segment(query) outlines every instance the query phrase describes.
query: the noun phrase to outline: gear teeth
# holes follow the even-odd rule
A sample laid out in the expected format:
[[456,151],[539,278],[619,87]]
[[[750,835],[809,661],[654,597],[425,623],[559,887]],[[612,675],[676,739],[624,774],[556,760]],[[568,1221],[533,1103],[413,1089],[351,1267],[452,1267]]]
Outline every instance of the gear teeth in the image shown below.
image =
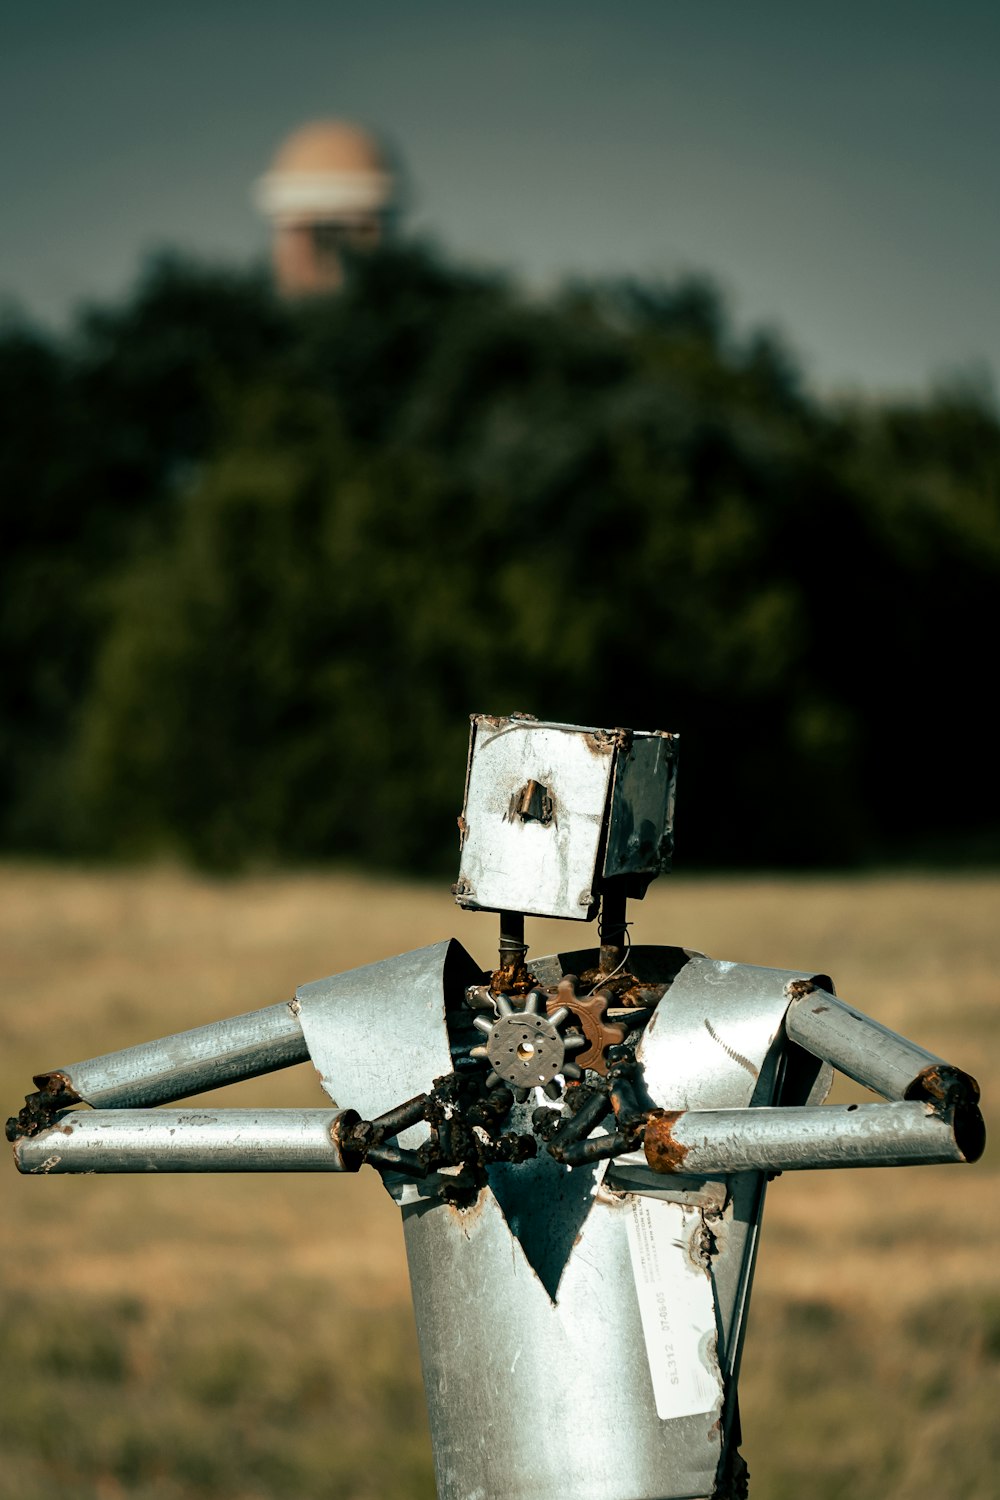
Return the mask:
[[[598,990],[581,997],[575,993],[572,983],[565,977],[557,989],[556,997],[548,1004],[549,1019],[558,1025],[565,1021],[568,1015],[572,1015],[574,1031],[582,1031],[586,1044],[582,1048],[578,1040],[571,1043],[570,1037],[564,1037],[564,1048],[575,1053],[577,1066],[606,1076],[608,1068],[607,1057],[608,1049],[623,1042],[627,1030],[621,1023],[606,1020],[609,995],[606,991]],[[564,1067],[564,1075],[571,1076]]]
[[484,1035],[489,1035],[492,1029],[493,1023],[485,1017],[479,1016],[474,1018],[473,1025],[478,1031]]
[[487,1049],[485,1045],[472,1047],[469,1054],[470,1058],[481,1060],[485,1060],[488,1055]]
[[556,1080],[552,1078],[544,1087],[543,1091],[546,1097],[552,1100],[560,1099],[562,1093],[562,1089]]
[[505,994],[498,994],[496,997],[496,1004],[500,1015],[506,1016],[513,1014],[513,1007]]
[[587,1038],[579,1033],[570,1033],[564,1037],[564,1047],[566,1052],[575,1052],[587,1046]]
[[491,1071],[487,1076],[486,1081],[487,1088],[494,1088],[502,1085],[503,1081],[499,1075],[495,1071]]
[[563,1067],[563,1076],[567,1079],[573,1081],[579,1081],[583,1076],[581,1068],[575,1063],[570,1061],[565,1061]]
[[530,1095],[530,1090],[525,1088],[517,1087],[513,1090],[516,1103],[523,1103],[527,1101]]
[[533,990],[526,996],[523,1009],[526,1014],[536,1014],[542,997],[538,991]]

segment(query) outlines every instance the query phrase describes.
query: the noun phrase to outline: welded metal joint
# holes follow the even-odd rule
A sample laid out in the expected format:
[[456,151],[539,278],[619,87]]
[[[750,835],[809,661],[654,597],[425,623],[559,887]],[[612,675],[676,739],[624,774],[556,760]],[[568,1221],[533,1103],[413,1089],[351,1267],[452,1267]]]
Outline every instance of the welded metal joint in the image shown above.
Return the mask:
[[39,1085],[37,1091],[26,1095],[24,1105],[16,1115],[7,1119],[5,1129],[6,1139],[11,1142],[41,1134],[52,1126],[54,1120],[64,1111],[81,1102],[66,1074],[57,1071],[47,1074],[40,1074],[33,1081]]

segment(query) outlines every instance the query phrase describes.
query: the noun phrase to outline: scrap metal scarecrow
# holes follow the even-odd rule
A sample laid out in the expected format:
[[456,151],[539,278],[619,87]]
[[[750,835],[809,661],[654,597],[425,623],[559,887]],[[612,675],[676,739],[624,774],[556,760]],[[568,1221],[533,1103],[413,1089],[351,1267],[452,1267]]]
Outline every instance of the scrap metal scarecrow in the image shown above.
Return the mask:
[[[499,964],[485,973],[454,939],[309,984],[287,1002],[34,1077],[37,1090],[8,1129],[23,1173],[377,1170],[402,1213],[441,1500],[673,1500],[746,1494],[735,1390],[767,1179],[785,1170],[976,1161],[985,1143],[975,1080],[840,1001],[828,976],[721,962],[682,948],[629,945],[626,908],[670,862],[677,742],[673,735],[479,716],[473,717],[455,897],[462,908],[499,912]],[[334,1107],[314,1110],[171,1110],[172,1101],[312,1058]],[[527,960],[525,915],[599,921],[599,947]],[[834,1067],[886,1101],[824,1106]]]

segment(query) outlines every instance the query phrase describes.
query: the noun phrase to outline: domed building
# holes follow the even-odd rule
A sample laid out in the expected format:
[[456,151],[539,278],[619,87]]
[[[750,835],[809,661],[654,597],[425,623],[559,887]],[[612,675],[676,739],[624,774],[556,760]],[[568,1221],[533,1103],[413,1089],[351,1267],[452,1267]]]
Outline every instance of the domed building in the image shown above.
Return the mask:
[[344,280],[343,250],[373,248],[392,234],[399,209],[399,179],[385,149],[371,132],[343,121],[317,121],[299,128],[281,146],[268,173],[257,184],[257,204],[272,225],[275,275],[281,293],[293,296],[337,290]]

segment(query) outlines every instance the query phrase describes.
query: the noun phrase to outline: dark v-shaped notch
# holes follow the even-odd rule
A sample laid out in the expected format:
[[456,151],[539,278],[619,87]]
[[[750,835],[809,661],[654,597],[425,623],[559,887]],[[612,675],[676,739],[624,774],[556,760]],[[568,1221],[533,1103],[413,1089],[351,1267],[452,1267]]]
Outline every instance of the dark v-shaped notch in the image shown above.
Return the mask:
[[[559,1281],[592,1207],[599,1175],[605,1164],[571,1169],[556,1161],[542,1146],[537,1157],[525,1163],[493,1165],[487,1169],[488,1189],[493,1192],[509,1228],[552,1301],[556,1301]],[[530,1132],[534,1099],[513,1107],[506,1130]]]

